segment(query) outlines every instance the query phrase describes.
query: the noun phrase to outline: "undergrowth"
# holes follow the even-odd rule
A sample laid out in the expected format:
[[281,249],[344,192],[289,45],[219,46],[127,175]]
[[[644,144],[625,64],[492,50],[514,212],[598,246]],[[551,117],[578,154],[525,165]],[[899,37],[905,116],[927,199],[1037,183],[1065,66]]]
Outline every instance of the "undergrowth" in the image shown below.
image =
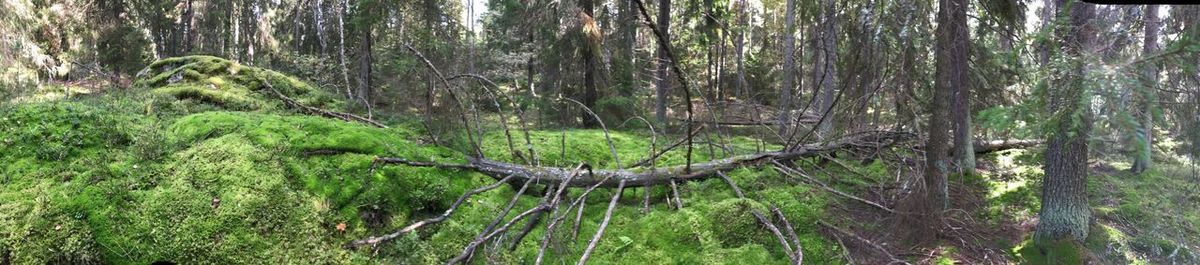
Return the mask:
[[[150,65],[140,76],[137,89],[78,97],[72,100],[0,105],[0,239],[0,258],[16,263],[145,264],[160,261],[183,263],[370,263],[437,264],[454,256],[499,214],[516,189],[506,186],[471,197],[449,220],[377,246],[351,250],[342,247],[348,241],[390,232],[414,221],[439,214],[463,192],[494,182],[493,178],[465,171],[372,164],[377,155],[446,163],[465,163],[462,152],[412,142],[423,133],[406,125],[384,129],[294,113],[264,91],[259,80],[270,82],[283,93],[308,105],[336,109],[343,104],[317,89],[291,77],[213,57],[193,56],[163,60]],[[828,217],[824,211],[834,197],[769,169],[740,169],[728,173],[746,192],[747,199],[739,199],[720,178],[680,184],[683,209],[670,209],[667,202],[669,187],[627,188],[591,260],[593,264],[640,263],[671,264],[780,264],[789,261],[781,246],[747,211],[778,207],[795,228],[809,264],[841,263],[840,250],[819,232],[814,221]],[[530,134],[542,165],[571,166],[583,160],[603,169],[616,167],[602,132],[594,130],[570,130],[566,132],[567,149],[560,148],[564,131],[535,131]],[[561,225],[548,252],[550,262],[575,262],[597,229],[614,190],[600,189],[588,196],[577,237],[569,225]],[[538,226],[510,252],[511,237],[478,252],[500,263],[528,263],[534,258],[546,228]],[[614,132],[612,137],[623,167],[649,155],[650,138],[639,132]],[[698,161],[757,151],[758,142],[748,138],[733,138],[721,147],[696,144],[693,160]],[[487,157],[517,162],[501,132],[484,136],[482,148]],[[535,205],[540,199],[539,184],[522,197],[507,218]],[[678,147],[656,161],[659,166],[683,165],[685,153]],[[522,135],[516,135],[518,150],[527,151]],[[648,192],[652,203],[644,212],[642,200]],[[678,139],[658,140],[660,148]],[[581,196],[582,190],[571,190],[571,197]]]

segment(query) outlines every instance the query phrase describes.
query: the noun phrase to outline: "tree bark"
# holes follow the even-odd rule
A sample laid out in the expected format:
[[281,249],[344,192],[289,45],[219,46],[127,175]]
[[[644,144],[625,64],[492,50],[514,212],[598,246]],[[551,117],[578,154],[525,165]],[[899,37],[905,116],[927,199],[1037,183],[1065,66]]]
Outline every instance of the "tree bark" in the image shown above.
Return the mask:
[[825,115],[831,116],[823,119],[818,126],[818,138],[823,139],[829,137],[832,132],[833,124],[835,119],[832,118],[834,114],[833,108],[836,94],[835,90],[836,88],[837,76],[835,65],[837,61],[837,40],[838,36],[837,27],[837,21],[835,5],[835,0],[821,0],[822,8],[822,33],[818,43],[818,48],[815,52],[820,52],[818,63],[816,67],[822,70],[817,73],[817,84],[821,91],[818,111]]
[[[581,34],[580,43],[583,48],[582,55],[582,59],[584,63],[584,82],[585,90],[581,101],[586,108],[591,109],[595,109],[595,105],[598,98],[597,83],[598,55],[600,51],[599,45],[601,40],[599,34],[600,30],[594,20],[594,5],[592,0],[580,0],[578,4],[582,10],[582,14],[580,17]],[[598,125],[598,121],[592,118],[587,110],[580,110],[582,125],[587,128],[593,128]]]
[[[1051,89],[1048,93],[1049,109],[1052,115],[1060,118],[1053,121],[1055,130],[1048,140],[1048,147],[1044,156],[1046,160],[1044,167],[1045,175],[1043,183],[1041,207],[1035,233],[1035,242],[1040,245],[1063,239],[1081,242],[1087,238],[1091,212],[1087,200],[1087,174],[1088,144],[1087,139],[1091,132],[1092,122],[1090,108],[1083,102],[1090,102],[1080,97],[1085,97],[1083,79],[1083,62],[1077,60],[1067,69],[1061,69],[1052,82]],[[1065,5],[1065,0],[1059,0],[1059,7],[1070,16],[1058,16],[1069,20],[1069,24],[1059,28],[1055,35],[1061,40],[1065,56],[1069,58],[1079,58],[1089,44],[1093,31],[1088,24],[1095,12],[1092,4],[1076,2]]]
[[784,135],[788,135],[789,130],[790,112],[792,108],[792,92],[795,85],[794,67],[795,31],[795,0],[786,0],[785,26],[783,52],[783,62],[782,85],[779,89],[779,113],[778,118],[779,128],[779,132]]
[[[1153,125],[1153,107],[1156,100],[1156,88],[1158,80],[1158,66],[1153,63],[1145,63],[1143,71],[1143,86],[1140,91],[1141,99],[1141,105],[1138,111],[1140,121],[1135,132],[1135,149],[1134,160],[1130,170],[1134,173],[1140,174],[1152,167]],[[1160,24],[1158,19],[1159,7],[1155,5],[1147,5],[1144,15],[1144,27],[1145,32],[1143,50],[1143,56],[1153,55],[1158,52],[1158,33]]]
[[970,2],[963,0],[951,0],[941,6],[948,9],[945,17],[939,24],[939,28],[945,23],[946,28],[941,34],[946,34],[943,48],[945,57],[939,57],[939,60],[946,60],[946,76],[938,82],[945,82],[954,93],[951,114],[953,121],[953,140],[954,144],[953,155],[954,159],[962,173],[969,175],[975,174],[975,153],[973,149],[971,110],[971,89],[968,75],[969,67],[968,61],[969,57],[970,37],[968,32],[966,11]]
[[[665,49],[661,48],[658,51],[657,70],[657,79],[655,105],[657,121],[663,124],[667,124],[667,99],[670,89],[670,82],[668,78],[669,57]],[[658,28],[665,40],[670,40],[670,12],[671,0],[660,0],[658,8]]]

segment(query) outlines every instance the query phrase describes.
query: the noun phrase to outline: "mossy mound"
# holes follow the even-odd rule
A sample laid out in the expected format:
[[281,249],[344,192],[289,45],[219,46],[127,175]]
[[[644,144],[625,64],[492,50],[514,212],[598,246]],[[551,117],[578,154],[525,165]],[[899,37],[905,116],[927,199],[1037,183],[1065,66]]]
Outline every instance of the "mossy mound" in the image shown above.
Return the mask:
[[218,106],[225,109],[242,110],[279,109],[283,104],[266,86],[263,82],[267,82],[278,91],[302,104],[321,108],[336,109],[341,108],[341,103],[330,94],[292,77],[270,70],[247,66],[228,60],[217,57],[196,55],[163,59],[152,63],[139,73],[135,86],[150,89],[154,93],[172,96],[180,100],[190,100]]
[[[16,105],[0,104],[0,199],[0,260],[21,264],[144,264],[159,261],[206,264],[275,263],[372,263],[439,264],[457,255],[509,202],[516,190],[507,185],[472,197],[446,221],[371,248],[344,249],[345,242],[391,232],[414,221],[442,213],[463,192],[495,182],[491,177],[464,171],[394,165],[373,165],[374,158],[381,156],[447,163],[465,163],[462,153],[442,147],[421,146],[409,140],[424,133],[401,126],[381,128],[288,112],[278,100],[263,92],[260,79],[306,105],[337,109],[341,102],[291,77],[213,57],[192,56],[161,60],[148,67],[137,82],[143,89],[89,96],[76,102],[54,101]],[[745,210],[777,206],[797,229],[808,262],[837,263],[840,249],[820,235],[812,221],[823,217],[828,198],[822,192],[794,182],[771,170],[744,169],[727,172],[746,192],[747,199],[738,199],[720,178],[680,184],[684,207],[676,211],[663,202],[671,190],[665,187],[627,189],[589,263],[598,264],[780,264],[788,260],[778,243],[766,233]],[[542,165],[571,166],[584,160],[598,167],[615,167],[603,132],[595,130],[567,130],[565,150],[559,146],[563,131],[537,131],[530,133]],[[589,195],[577,237],[571,237],[570,225],[560,225],[547,258],[553,262],[575,262],[601,223],[613,190],[598,190]],[[546,227],[539,225],[510,252],[511,238],[494,247],[500,251],[480,249],[478,255],[500,263],[531,263]],[[624,167],[647,156],[651,137],[632,132],[613,132],[612,137]],[[484,136],[482,149],[489,158],[519,162],[500,131]],[[748,138],[732,138],[728,154],[756,152],[762,143]],[[506,217],[510,218],[541,201],[536,184]],[[727,155],[723,150],[697,145],[693,159],[699,161]],[[656,161],[661,165],[684,164],[685,150],[677,148]],[[654,202],[646,213],[638,206],[647,192]],[[523,135],[516,132],[517,149],[524,152]],[[660,149],[676,139],[658,139]],[[571,190],[570,197],[580,196],[583,190]]]

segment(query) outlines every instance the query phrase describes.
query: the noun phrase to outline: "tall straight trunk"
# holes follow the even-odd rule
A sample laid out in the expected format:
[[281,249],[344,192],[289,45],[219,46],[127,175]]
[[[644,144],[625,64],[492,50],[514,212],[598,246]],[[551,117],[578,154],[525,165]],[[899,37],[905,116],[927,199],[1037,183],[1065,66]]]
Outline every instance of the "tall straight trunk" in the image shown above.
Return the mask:
[[[666,116],[670,82],[668,76],[669,58],[663,48],[658,49],[657,71],[656,100],[655,98],[656,119],[661,123],[666,124],[668,120]],[[660,0],[658,8],[658,27],[665,40],[670,40],[669,30],[670,26],[670,12],[671,0]]]
[[783,62],[782,85],[779,89],[779,101],[778,112],[779,132],[784,135],[788,135],[789,130],[790,114],[792,107],[792,92],[795,86],[794,65],[795,35],[795,0],[786,0],[785,26],[783,52]]
[[373,31],[370,26],[366,26],[362,33],[363,35],[360,47],[359,85],[359,90],[357,94],[358,99],[364,106],[369,108],[372,100],[371,75],[372,75],[373,53],[372,49],[373,43]]
[[321,0],[314,0],[314,5],[316,12],[313,13],[315,25],[316,25],[315,32],[318,40],[319,46],[318,54],[325,54],[327,47],[327,43],[325,35],[325,28],[323,22],[324,22],[323,1]]
[[[1134,173],[1142,173],[1152,167],[1151,155],[1153,143],[1153,107],[1158,79],[1158,67],[1153,63],[1146,63],[1144,67],[1142,92],[1137,94],[1142,95],[1141,106],[1138,112],[1141,120],[1136,131],[1136,141],[1137,146],[1132,166],[1130,170]],[[1153,55],[1158,52],[1158,33],[1160,24],[1158,17],[1159,6],[1154,5],[1147,5],[1144,15],[1144,23],[1145,31],[1143,50],[1143,56]]]
[[195,12],[193,6],[193,0],[187,0],[185,10],[183,15],[182,20],[181,48],[177,55],[183,55],[190,51],[192,43],[191,44],[192,37],[191,37],[194,33],[192,28],[192,24]]
[[[1079,243],[1087,238],[1091,212],[1087,200],[1087,179],[1088,139],[1092,128],[1091,109],[1083,102],[1089,102],[1084,91],[1083,75],[1084,65],[1082,61],[1075,61],[1068,69],[1062,69],[1054,76],[1047,95],[1051,114],[1060,118],[1053,121],[1055,131],[1049,136],[1047,148],[1045,152],[1044,176],[1041,207],[1035,233],[1035,241],[1040,246],[1062,239],[1074,240]],[[1059,32],[1055,34],[1061,41],[1065,57],[1077,60],[1088,46],[1094,32],[1088,24],[1095,12],[1093,4],[1077,2],[1067,4],[1060,0],[1060,12],[1069,12],[1069,17],[1063,16],[1058,17],[1069,19],[1069,24],[1059,28]]]
[[749,25],[746,12],[747,0],[740,0],[738,3],[739,7],[738,16],[738,22],[741,29],[734,40],[734,45],[736,60],[736,72],[737,76],[736,85],[736,93],[741,100],[748,100],[750,96],[747,85],[745,73],[744,54],[745,37],[750,30],[751,25]]
[[930,118],[925,153],[925,181],[928,192],[928,204],[932,206],[933,215],[948,208],[949,203],[948,199],[947,176],[949,165],[947,157],[948,143],[950,139],[949,128],[950,107],[945,100],[937,100],[949,98],[953,95],[955,82],[959,76],[958,61],[954,56],[953,43],[961,40],[954,38],[954,22],[960,5],[965,8],[965,0],[940,0],[938,10],[937,19],[935,55],[936,61],[935,65],[936,79],[933,96],[929,106]]
[[824,117],[818,127],[819,137],[824,138],[830,136],[835,121],[833,108],[835,99],[837,76],[835,65],[837,61],[837,19],[835,13],[835,0],[821,0],[822,6],[822,31],[819,43],[818,48],[815,52],[821,52],[819,63],[816,67],[820,68],[817,81],[821,90],[820,94],[819,107],[817,111],[829,117]]
[[947,60],[945,76],[940,76],[938,82],[944,82],[954,92],[951,115],[953,120],[953,151],[954,159],[963,174],[975,175],[975,153],[973,149],[973,140],[971,114],[971,90],[968,75],[968,63],[970,40],[967,24],[967,11],[969,2],[964,0],[952,0],[944,2],[942,6],[947,12],[939,24],[939,29],[944,25],[945,42],[942,43],[945,57],[940,57],[939,60]]
[[339,54],[341,70],[345,88],[346,96],[350,102],[354,102],[354,94],[351,89],[352,86],[349,80],[349,73],[346,60],[345,33],[345,28],[344,17],[348,7],[347,0],[339,0],[338,7],[338,22],[339,44]]
[[633,3],[634,0],[619,0],[621,3],[621,29],[624,42],[620,50],[624,73],[622,77],[624,86],[619,92],[621,96],[632,96],[638,83],[637,78],[635,51],[636,47],[637,23],[637,15]]

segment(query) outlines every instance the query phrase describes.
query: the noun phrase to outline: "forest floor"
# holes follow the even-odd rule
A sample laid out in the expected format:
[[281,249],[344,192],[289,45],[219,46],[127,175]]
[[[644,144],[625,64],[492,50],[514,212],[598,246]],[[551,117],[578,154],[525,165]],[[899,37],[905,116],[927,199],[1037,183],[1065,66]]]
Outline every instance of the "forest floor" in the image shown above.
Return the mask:
[[[415,117],[386,119],[387,129],[297,112],[265,90],[269,86],[305,105],[337,110],[345,104],[296,78],[211,57],[198,56],[164,60],[152,65],[131,89],[98,90],[66,84],[0,103],[0,263],[144,264],[159,261],[186,263],[372,263],[439,264],[454,256],[497,217],[510,217],[540,202],[541,190],[516,197],[513,211],[503,211],[521,185],[508,186],[474,195],[446,221],[376,246],[347,250],[344,243],[390,232],[421,219],[441,214],[460,194],[495,181],[489,177],[468,171],[395,165],[377,166],[374,158],[383,156],[444,163],[463,163],[462,149],[436,145]],[[897,241],[887,212],[827,191],[824,186],[892,207],[919,161],[901,149],[896,160],[857,161],[849,158],[798,159],[795,166],[823,185],[784,174],[769,167],[737,169],[726,173],[747,194],[742,199],[720,178],[681,183],[676,191],[668,187],[625,189],[590,262],[599,264],[786,264],[789,256],[749,211],[776,208],[793,224],[807,264],[884,264],[895,261],[927,264],[980,263],[1066,264],[1087,262],[1103,264],[1200,264],[1200,201],[1193,172],[1180,161],[1164,158],[1157,168],[1137,177],[1121,170],[1129,165],[1098,158],[1093,163],[1089,192],[1096,218],[1082,254],[1048,257],[1027,244],[1040,206],[1040,149],[1003,151],[981,157],[979,176],[951,178],[954,210],[947,211],[942,240],[932,248],[914,248]],[[618,159],[626,165],[678,140],[639,129],[615,128],[610,134],[600,130],[535,130],[507,135],[492,121],[479,143],[487,158],[518,163],[531,156],[522,149],[532,148],[542,166],[571,167],[585,161],[595,168],[616,168]],[[567,224],[552,231],[533,225],[525,241],[503,236],[479,249],[475,262],[531,263],[543,238],[549,238],[548,261],[556,263],[575,262],[600,224],[614,190],[599,189],[585,199],[580,218],[565,214]],[[701,161],[780,148],[748,134],[723,140],[727,150],[697,143],[694,160]],[[654,160],[657,166],[683,165],[686,154],[679,147]],[[684,208],[676,209],[669,201],[676,192]],[[569,190],[570,198],[581,196],[582,190]]]

